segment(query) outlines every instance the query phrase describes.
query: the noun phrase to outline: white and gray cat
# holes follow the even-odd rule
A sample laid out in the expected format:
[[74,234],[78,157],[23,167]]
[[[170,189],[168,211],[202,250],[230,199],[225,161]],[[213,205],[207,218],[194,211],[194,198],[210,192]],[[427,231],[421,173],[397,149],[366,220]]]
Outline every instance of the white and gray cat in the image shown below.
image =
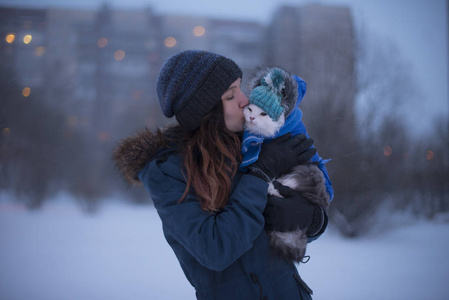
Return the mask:
[[[260,107],[250,101],[250,104],[244,108],[245,124],[245,130],[255,134],[260,135],[266,138],[274,138],[284,124],[285,120],[295,107],[298,96],[298,85],[295,79],[287,71],[280,67],[274,67],[282,72],[284,76],[284,80],[280,87],[281,98],[281,104],[285,111],[275,121]],[[313,163],[307,163],[301,165],[295,166],[292,172],[275,179],[278,182],[295,190],[300,192],[304,197],[313,203],[317,204],[326,210],[329,204],[329,196],[326,190],[325,181],[322,171]],[[271,246],[277,255],[290,261],[298,262],[302,261],[306,251],[307,242],[308,238],[305,232],[298,228],[297,230],[288,232],[268,231]],[[252,91],[263,83],[271,83],[270,75],[274,68],[268,67],[257,72],[250,82],[250,88]],[[268,193],[275,196],[282,197],[270,182]]]

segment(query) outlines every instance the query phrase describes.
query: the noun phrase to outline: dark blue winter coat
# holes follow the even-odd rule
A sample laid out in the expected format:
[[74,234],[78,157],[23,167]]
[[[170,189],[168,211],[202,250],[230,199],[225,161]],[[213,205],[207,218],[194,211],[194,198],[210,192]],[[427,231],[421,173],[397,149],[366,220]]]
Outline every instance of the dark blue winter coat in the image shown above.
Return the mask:
[[150,162],[138,173],[138,177],[150,194],[162,222],[165,237],[175,253],[187,278],[195,289],[197,298],[207,300],[244,300],[259,299],[280,300],[311,299],[308,288],[299,276],[295,265],[275,256],[270,249],[268,237],[264,230],[264,220],[263,213],[267,199],[267,183],[259,178],[238,172],[233,181],[233,189],[228,203],[224,209],[217,213],[209,213],[202,210],[199,202],[193,193],[189,194],[184,201],[177,203],[185,191],[186,183],[181,171],[183,164],[181,156],[173,153],[164,159],[155,159]]

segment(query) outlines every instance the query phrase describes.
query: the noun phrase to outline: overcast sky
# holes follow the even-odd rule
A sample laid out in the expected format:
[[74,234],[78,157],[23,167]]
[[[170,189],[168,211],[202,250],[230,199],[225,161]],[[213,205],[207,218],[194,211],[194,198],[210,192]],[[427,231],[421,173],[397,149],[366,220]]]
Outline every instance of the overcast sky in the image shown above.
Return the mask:
[[[314,3],[338,5],[345,5],[352,8],[355,21],[358,25],[362,24],[366,29],[396,42],[403,58],[411,63],[413,75],[422,87],[422,91],[429,106],[423,104],[422,113],[429,117],[441,114],[449,115],[448,76],[448,16],[447,0],[324,0],[318,1],[296,0],[231,0],[223,1],[201,0],[190,1],[186,0],[108,0],[112,8],[125,8],[136,9],[146,7],[151,7],[158,13],[183,14],[258,21],[265,24],[269,22],[271,17],[278,6],[282,4],[300,5]],[[96,8],[106,1],[100,0],[78,0],[74,1],[60,0],[0,0],[0,5],[14,5],[38,7],[65,7]]]

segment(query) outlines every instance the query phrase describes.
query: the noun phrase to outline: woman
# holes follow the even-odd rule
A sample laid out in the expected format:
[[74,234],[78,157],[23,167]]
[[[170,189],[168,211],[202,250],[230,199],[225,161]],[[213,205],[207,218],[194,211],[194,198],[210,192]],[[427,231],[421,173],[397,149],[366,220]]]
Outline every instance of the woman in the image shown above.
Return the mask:
[[[119,169],[130,182],[143,184],[150,194],[162,222],[165,237],[175,253],[187,278],[194,288],[198,299],[310,299],[310,290],[301,279],[294,264],[276,257],[270,249],[268,238],[264,230],[264,215],[274,224],[278,219],[281,227],[321,227],[316,237],[324,231],[328,220],[317,220],[316,206],[291,199],[299,205],[287,208],[298,212],[294,218],[288,216],[287,210],[275,205],[267,206],[267,181],[289,171],[292,166],[305,162],[314,155],[315,150],[311,148],[313,141],[302,136],[279,138],[263,147],[258,161],[251,165],[247,174],[238,171],[241,145],[240,139],[244,124],[243,109],[248,103],[248,99],[242,92],[240,87],[242,75],[240,68],[231,60],[216,54],[204,51],[184,51],[173,56],[162,66],[157,83],[157,93],[163,113],[168,117],[175,116],[179,124],[173,127],[153,133],[148,130],[141,131],[134,137],[123,140],[113,154]],[[290,193],[289,198],[296,197]]]

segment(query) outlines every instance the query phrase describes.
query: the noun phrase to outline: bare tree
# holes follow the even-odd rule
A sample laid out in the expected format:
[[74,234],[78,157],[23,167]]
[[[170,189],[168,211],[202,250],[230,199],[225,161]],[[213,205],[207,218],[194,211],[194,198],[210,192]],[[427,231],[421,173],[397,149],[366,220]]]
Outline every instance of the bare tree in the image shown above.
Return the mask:
[[22,91],[11,78],[15,78],[12,71],[4,68],[0,72],[0,127],[3,131],[0,140],[0,188],[12,191],[31,208],[40,207],[45,199],[55,192],[54,185],[60,179],[56,171],[59,162],[57,154],[63,135],[61,128],[64,121],[64,117],[43,102],[43,91],[34,87],[30,94],[23,95]]
[[[413,167],[412,150],[415,146],[410,138],[411,134],[406,129],[408,125],[405,118],[413,105],[418,103],[420,92],[411,74],[409,65],[403,60],[394,43],[384,38],[380,38],[364,31],[359,32],[356,47],[356,59],[357,89],[355,110],[357,129],[357,141],[352,158],[352,178],[344,177],[343,180],[349,180],[352,184],[340,180],[339,184],[345,185],[344,197],[340,197],[334,204],[333,219],[345,235],[355,236],[366,232],[373,228],[379,220],[384,219],[379,208],[386,206],[392,208],[400,202],[410,203],[406,190],[411,188],[414,183],[409,179],[410,171]],[[338,169],[337,173],[342,174],[345,169]],[[345,150],[341,147],[339,151]]]

